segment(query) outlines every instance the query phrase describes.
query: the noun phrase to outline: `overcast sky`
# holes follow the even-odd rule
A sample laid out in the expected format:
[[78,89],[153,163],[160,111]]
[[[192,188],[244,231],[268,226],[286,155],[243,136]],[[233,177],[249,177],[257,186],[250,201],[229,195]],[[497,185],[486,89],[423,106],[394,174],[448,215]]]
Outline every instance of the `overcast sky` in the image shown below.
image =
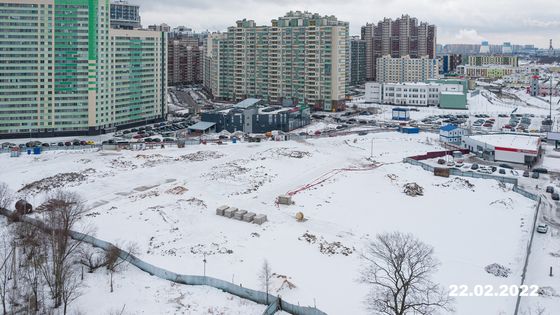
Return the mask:
[[196,31],[208,30],[213,31],[222,31],[234,24],[236,20],[244,18],[255,20],[259,25],[269,25],[271,19],[279,17],[291,10],[306,10],[326,15],[335,15],[340,20],[350,22],[350,35],[359,35],[361,26],[367,22],[376,22],[385,17],[396,18],[404,13],[438,26],[438,43],[479,43],[483,40],[489,40],[491,44],[500,44],[507,41],[517,44],[534,44],[539,47],[548,48],[548,40],[553,39],[555,47],[560,47],[560,0],[554,0],[203,0],[129,0],[130,3],[140,4],[143,25],[166,23],[172,26],[183,25],[192,28]]

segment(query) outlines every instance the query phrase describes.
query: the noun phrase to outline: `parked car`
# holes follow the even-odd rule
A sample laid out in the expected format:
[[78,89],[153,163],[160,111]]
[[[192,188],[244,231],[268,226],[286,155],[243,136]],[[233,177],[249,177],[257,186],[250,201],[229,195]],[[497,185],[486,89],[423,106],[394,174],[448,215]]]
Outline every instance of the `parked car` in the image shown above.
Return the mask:
[[554,187],[552,186],[547,186],[546,188],[546,192],[548,193],[552,193],[550,194],[554,193]]
[[537,227],[537,232],[542,234],[546,234],[548,231],[548,225],[544,224],[539,224]]
[[499,167],[507,169],[513,169],[513,167],[508,164],[500,164]]
[[523,177],[530,177],[530,174],[528,170],[525,170],[523,173]]
[[548,172],[548,170],[544,168],[536,168],[532,170],[534,171],[533,172],[544,174],[547,174]]
[[506,173],[505,169],[499,169],[499,174],[501,174],[505,175]]
[[364,136],[368,135],[368,132],[364,131],[361,131],[357,134],[360,136]]
[[64,142],[58,142],[58,144],[57,144],[59,147],[63,147],[65,145]]
[[540,175],[541,174],[537,172],[533,172],[531,177],[534,179],[539,179]]
[[560,199],[560,195],[557,193],[552,193],[551,196],[552,200],[557,201],[559,201]]
[[473,163],[471,167],[472,170],[477,170],[479,167],[479,165],[475,163]]

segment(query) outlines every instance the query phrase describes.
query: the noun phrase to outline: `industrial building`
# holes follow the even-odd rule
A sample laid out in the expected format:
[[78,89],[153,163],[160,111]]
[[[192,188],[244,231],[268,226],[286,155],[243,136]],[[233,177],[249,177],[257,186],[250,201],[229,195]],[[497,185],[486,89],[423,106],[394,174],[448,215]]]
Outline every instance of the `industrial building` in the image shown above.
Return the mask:
[[408,56],[413,59],[417,58],[426,57],[430,59],[436,58],[436,44],[437,30],[436,26],[424,22],[420,22],[415,18],[404,15],[394,20],[386,18],[376,24],[369,23],[361,28],[361,38],[366,41],[366,77],[368,81],[374,81],[378,80],[377,63],[379,58],[386,56],[397,58]]
[[481,135],[467,136],[462,138],[462,146],[474,153],[487,160],[494,161],[510,162],[532,166],[537,162],[541,155],[541,140],[539,136],[534,136],[515,134],[490,134],[486,135]]
[[226,33],[209,35],[205,54],[204,87],[216,100],[240,101],[246,98],[257,98],[265,100],[268,104],[281,105],[307,105],[322,110],[336,110],[344,107],[346,94],[349,83],[349,26],[347,22],[339,21],[333,16],[324,16],[307,12],[295,11],[273,20],[270,26],[259,26],[252,20],[245,19],[237,21],[235,26],[229,27]]
[[436,106],[448,109],[467,109],[467,97],[466,95],[468,91],[467,82],[463,80],[434,80],[426,83],[422,82],[416,83],[390,83],[366,82],[365,99],[366,103],[370,103],[412,106]]
[[214,123],[216,132],[220,132],[224,130],[231,132],[241,131],[247,133],[265,133],[271,131],[278,130],[286,132],[308,125],[311,120],[310,111],[309,107],[303,106],[299,106],[287,107],[266,105],[263,99],[247,99],[236,104],[230,108],[209,112],[202,113],[201,118],[201,122]]
[[[2,76],[2,96],[0,100],[0,137],[51,136],[78,134],[98,134],[119,128],[163,119],[167,113],[166,98],[166,59],[167,41],[165,33],[148,31],[115,29],[110,28],[110,10],[108,0],[68,0],[64,1],[46,0],[0,0],[0,20],[10,20],[11,27],[2,30],[2,36],[12,39],[0,45],[0,72]],[[28,23],[31,18],[36,23]]]

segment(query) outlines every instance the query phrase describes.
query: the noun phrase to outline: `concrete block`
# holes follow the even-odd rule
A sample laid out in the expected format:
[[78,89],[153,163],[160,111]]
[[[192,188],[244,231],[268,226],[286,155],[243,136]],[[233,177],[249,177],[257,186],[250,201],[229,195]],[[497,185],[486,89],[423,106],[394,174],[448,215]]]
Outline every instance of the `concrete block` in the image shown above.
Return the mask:
[[224,215],[225,210],[229,208],[229,206],[223,205],[225,206],[221,206],[216,209],[216,214],[221,216],[225,216]]
[[243,215],[243,221],[248,222],[252,222],[254,218],[256,215],[256,214],[252,212],[249,212]]
[[224,216],[228,218],[232,218],[238,210],[239,209],[234,207],[230,207],[224,211]]
[[239,220],[243,220],[243,216],[248,212],[245,210],[238,210],[234,215],[234,219]]
[[267,216],[263,214],[259,214],[258,215],[257,214],[252,222],[260,225],[267,221]]
[[291,205],[293,204],[292,199],[292,197],[288,195],[282,195],[278,197],[278,203],[284,205]]

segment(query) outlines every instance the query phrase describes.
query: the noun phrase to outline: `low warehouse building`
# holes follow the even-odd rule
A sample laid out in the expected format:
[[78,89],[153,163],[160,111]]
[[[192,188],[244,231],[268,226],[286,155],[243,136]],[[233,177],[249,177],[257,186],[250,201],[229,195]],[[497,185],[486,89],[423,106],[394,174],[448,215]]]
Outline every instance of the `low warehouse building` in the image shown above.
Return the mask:
[[534,136],[515,134],[491,134],[489,135],[483,135],[467,136],[462,138],[462,146],[467,149],[485,159],[493,161],[499,161],[517,163],[532,166],[537,162],[541,155],[541,140],[539,136]]
[[286,132],[308,125],[311,121],[310,107],[304,106],[266,106],[261,99],[247,99],[231,107],[215,111],[202,113],[201,118],[202,122],[210,122],[215,124],[216,132],[220,132],[224,130],[231,132],[241,131],[247,133],[265,133],[271,131],[278,130]]

